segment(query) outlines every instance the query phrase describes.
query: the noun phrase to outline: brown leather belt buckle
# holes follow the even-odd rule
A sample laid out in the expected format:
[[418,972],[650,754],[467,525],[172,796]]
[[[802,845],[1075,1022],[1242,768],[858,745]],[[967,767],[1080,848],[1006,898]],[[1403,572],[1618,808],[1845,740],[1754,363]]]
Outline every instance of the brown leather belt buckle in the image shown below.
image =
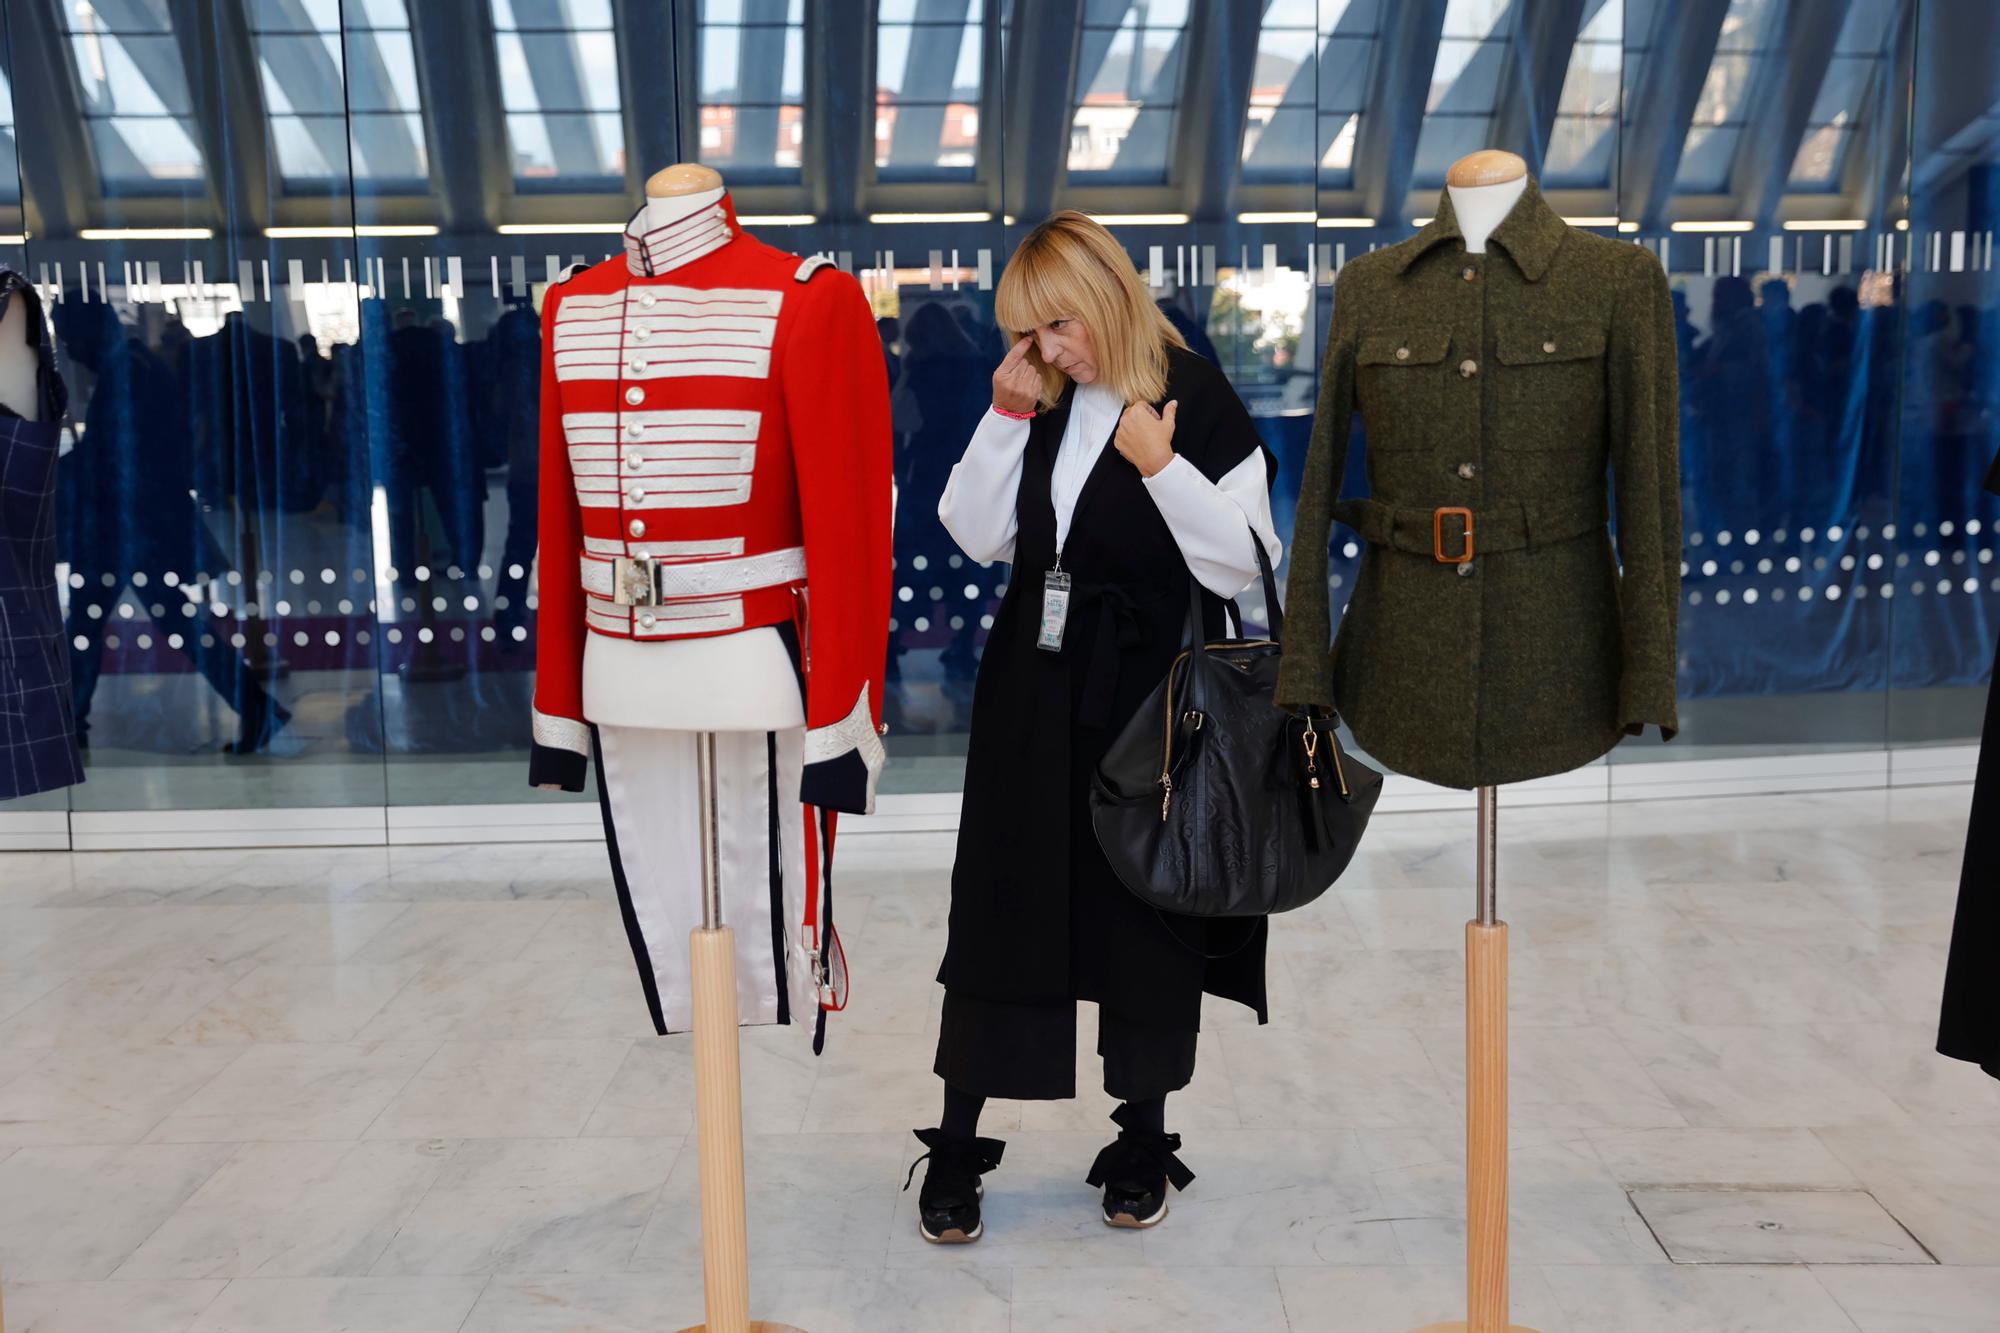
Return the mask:
[[[1449,565],[1463,565],[1473,562],[1475,551],[1475,524],[1473,511],[1468,508],[1447,506],[1434,509],[1434,557],[1437,562]],[[1463,525],[1462,552],[1455,556],[1447,555],[1445,551],[1445,518],[1454,515],[1462,519]]]

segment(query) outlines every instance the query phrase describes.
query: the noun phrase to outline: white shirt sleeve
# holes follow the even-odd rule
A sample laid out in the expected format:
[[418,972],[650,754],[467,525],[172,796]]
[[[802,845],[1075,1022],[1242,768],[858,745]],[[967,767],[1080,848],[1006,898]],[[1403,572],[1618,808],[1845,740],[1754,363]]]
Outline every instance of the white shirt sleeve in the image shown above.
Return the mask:
[[1031,424],[1026,420],[1016,420],[990,410],[983,417],[963,455],[950,474],[938,506],[938,517],[968,558],[981,563],[1012,561],[1018,527],[1017,500]]
[[1275,533],[1264,454],[1258,449],[1229,471],[1218,484],[1209,481],[1190,461],[1179,455],[1144,483],[1171,531],[1192,574],[1202,585],[1223,598],[1233,598],[1260,578],[1254,551],[1247,537],[1252,530],[1263,543],[1274,570],[1280,561],[1283,546]]

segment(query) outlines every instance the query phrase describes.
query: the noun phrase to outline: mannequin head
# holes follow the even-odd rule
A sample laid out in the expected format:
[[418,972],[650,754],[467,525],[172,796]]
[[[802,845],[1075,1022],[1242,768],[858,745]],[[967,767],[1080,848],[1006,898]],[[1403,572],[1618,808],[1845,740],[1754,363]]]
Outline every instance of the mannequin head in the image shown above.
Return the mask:
[[666,199],[711,191],[723,188],[723,179],[714,168],[698,163],[672,165],[656,173],[646,182],[645,193],[649,199]]
[[1463,188],[1503,184],[1520,179],[1527,175],[1527,163],[1519,155],[1501,150],[1481,150],[1457,160],[1448,170],[1447,185]]
[[1153,303],[1127,253],[1101,225],[1080,212],[1060,211],[1028,233],[1009,262],[996,291],[995,312],[1011,343],[1026,335],[1035,339],[1028,358],[1042,374],[1044,403],[1058,402],[1068,383],[1103,383],[1128,403],[1157,401],[1165,392],[1168,347],[1186,344]]

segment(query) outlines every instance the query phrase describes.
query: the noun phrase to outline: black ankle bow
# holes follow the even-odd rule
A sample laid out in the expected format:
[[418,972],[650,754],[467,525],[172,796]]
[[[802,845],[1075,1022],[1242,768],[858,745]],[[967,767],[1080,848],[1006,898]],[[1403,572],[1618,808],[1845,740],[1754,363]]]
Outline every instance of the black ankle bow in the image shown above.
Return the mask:
[[1138,1131],[1124,1127],[1126,1107],[1122,1105],[1112,1113],[1112,1119],[1122,1127],[1119,1136],[1098,1154],[1085,1181],[1092,1187],[1102,1187],[1106,1182],[1129,1183],[1149,1189],[1163,1177],[1177,1190],[1183,1190],[1195,1180],[1195,1175],[1176,1155],[1182,1144],[1181,1135]]
[[950,1155],[962,1155],[965,1164],[975,1173],[982,1175],[997,1168],[1004,1154],[1005,1142],[997,1139],[980,1137],[964,1140],[948,1138],[940,1127],[913,1130],[914,1135],[929,1150],[913,1162],[903,1187],[906,1192],[913,1181],[916,1168],[932,1157],[944,1158]]

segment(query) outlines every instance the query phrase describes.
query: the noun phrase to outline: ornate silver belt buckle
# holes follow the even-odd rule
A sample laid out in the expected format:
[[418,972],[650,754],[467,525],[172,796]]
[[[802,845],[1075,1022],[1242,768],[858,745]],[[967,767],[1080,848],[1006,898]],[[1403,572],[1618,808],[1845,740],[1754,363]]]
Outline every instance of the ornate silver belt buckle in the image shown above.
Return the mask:
[[648,606],[657,604],[656,570],[650,557],[620,557],[614,571],[614,603],[622,605]]

